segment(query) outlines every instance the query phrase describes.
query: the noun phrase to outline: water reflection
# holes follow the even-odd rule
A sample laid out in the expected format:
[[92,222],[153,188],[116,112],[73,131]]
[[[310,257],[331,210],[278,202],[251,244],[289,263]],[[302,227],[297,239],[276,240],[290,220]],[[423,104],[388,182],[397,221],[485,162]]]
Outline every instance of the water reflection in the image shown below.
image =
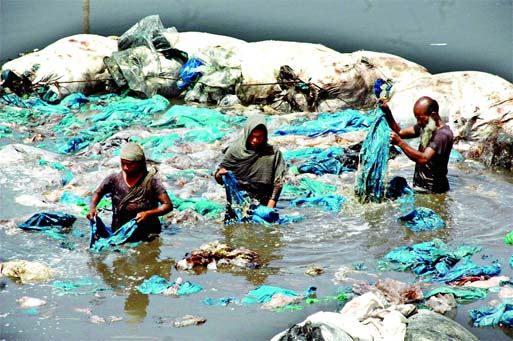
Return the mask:
[[116,293],[121,295],[126,294],[124,309],[126,313],[130,316],[129,323],[138,324],[142,323],[147,315],[147,309],[149,302],[149,298],[147,294],[140,293],[137,288],[144,280],[149,278],[153,275],[158,275],[170,281],[171,273],[171,268],[173,264],[172,259],[160,259],[162,242],[160,238],[156,238],[150,242],[143,243],[125,253],[90,254],[89,266],[101,276],[106,284],[113,288]]
[[269,263],[282,259],[284,254],[279,250],[283,247],[282,240],[282,233],[279,226],[266,226],[254,224],[231,224],[223,226],[222,233],[224,237],[224,243],[231,247],[243,247],[256,252],[260,257],[260,261],[265,265],[258,269],[251,269],[247,270],[234,268],[230,271],[233,275],[246,277],[248,281],[256,286],[264,284],[268,276],[278,274],[279,268],[274,266],[270,266]]

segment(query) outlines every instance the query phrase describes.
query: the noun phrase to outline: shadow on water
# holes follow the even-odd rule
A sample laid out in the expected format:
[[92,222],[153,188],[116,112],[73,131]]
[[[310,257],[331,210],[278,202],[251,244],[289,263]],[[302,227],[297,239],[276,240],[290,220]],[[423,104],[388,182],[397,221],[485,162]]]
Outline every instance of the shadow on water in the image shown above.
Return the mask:
[[124,309],[127,315],[131,317],[129,323],[138,324],[142,323],[147,315],[147,309],[149,302],[149,295],[140,293],[137,288],[144,280],[149,278],[153,275],[158,275],[169,281],[171,276],[171,268],[173,265],[173,260],[160,258],[162,242],[160,238],[157,238],[152,241],[147,243],[143,243],[125,253],[90,254],[88,264],[94,273],[100,275],[104,282],[113,289],[116,294],[122,295],[126,295]]
[[279,227],[273,226],[266,226],[255,224],[227,224],[222,230],[222,234],[224,238],[224,243],[231,247],[238,248],[246,248],[254,251],[259,255],[259,259],[263,266],[256,269],[230,269],[231,273],[237,276],[242,276],[246,278],[248,282],[256,286],[264,284],[269,276],[279,274],[280,268],[271,265],[273,262],[281,260],[283,256],[281,249],[283,243],[281,239],[282,233]]

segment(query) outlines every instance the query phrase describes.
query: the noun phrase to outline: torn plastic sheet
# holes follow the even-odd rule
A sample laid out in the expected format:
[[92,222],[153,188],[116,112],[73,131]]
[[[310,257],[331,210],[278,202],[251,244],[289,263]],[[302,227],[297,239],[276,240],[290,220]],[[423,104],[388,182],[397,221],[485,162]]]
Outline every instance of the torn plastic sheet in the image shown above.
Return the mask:
[[[107,250],[113,246],[118,246],[124,244],[130,238],[137,228],[138,226],[134,219],[131,220],[114,232],[112,232],[109,226],[105,225],[99,216],[96,216],[94,222],[90,222],[90,239],[89,248],[91,252],[99,252]],[[140,242],[129,243],[129,246],[134,246],[139,244]]]
[[288,216],[280,217],[276,209],[254,203],[251,199],[246,191],[242,191],[238,189],[238,183],[232,172],[229,171],[223,178],[227,200],[234,214],[234,215],[227,223],[243,222],[247,223],[268,224],[287,224],[305,219],[301,216]]
[[[176,284],[175,282],[171,282],[162,277],[157,275],[154,275],[144,281],[142,284],[137,287],[138,291],[144,294],[160,294],[165,293],[166,290]],[[176,295],[180,296],[193,294],[202,291],[203,289],[200,285],[194,284],[188,281],[179,282],[179,287],[176,291]]]

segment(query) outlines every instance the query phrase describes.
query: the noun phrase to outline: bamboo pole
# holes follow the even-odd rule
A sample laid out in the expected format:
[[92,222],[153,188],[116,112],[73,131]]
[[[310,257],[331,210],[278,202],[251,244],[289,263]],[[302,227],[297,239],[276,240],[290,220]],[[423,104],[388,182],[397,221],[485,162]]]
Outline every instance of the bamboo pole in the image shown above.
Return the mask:
[[90,5],[90,0],[83,0],[83,33],[89,34],[89,25]]

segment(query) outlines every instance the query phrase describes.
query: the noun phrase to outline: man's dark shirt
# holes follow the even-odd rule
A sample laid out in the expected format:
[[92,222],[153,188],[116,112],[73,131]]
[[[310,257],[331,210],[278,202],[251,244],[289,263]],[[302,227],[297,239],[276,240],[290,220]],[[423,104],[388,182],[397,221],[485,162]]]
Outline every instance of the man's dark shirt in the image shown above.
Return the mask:
[[[449,184],[447,176],[449,158],[453,144],[453,134],[449,126],[446,125],[433,132],[433,134],[428,144],[435,152],[435,154],[431,160],[425,164],[416,163],[413,182],[414,187],[415,187],[422,192],[433,193],[442,193],[449,190]],[[421,135],[422,128],[415,124],[414,129],[417,136]],[[423,152],[424,148],[419,145],[419,151]]]

